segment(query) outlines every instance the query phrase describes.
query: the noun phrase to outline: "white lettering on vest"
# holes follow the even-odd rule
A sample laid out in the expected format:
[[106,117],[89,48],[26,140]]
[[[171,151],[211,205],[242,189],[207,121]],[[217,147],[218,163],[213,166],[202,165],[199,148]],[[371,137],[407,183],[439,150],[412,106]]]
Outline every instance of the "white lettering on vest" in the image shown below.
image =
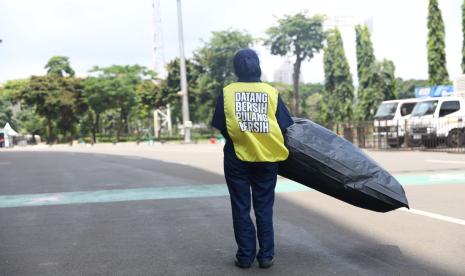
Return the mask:
[[235,109],[236,117],[239,123],[239,127],[242,132],[265,133],[269,133],[268,106],[268,94],[264,92],[242,92],[235,92]]

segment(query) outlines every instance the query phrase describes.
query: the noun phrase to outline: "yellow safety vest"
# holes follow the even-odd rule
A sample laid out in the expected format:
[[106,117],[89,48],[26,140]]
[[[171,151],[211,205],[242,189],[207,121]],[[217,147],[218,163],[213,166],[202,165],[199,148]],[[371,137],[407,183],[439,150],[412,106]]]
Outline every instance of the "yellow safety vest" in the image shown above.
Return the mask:
[[224,109],[228,134],[232,140],[237,158],[243,161],[254,162],[276,162],[286,160],[289,153],[284,144],[284,139],[276,118],[276,113],[278,102],[278,91],[270,85],[259,82],[239,82],[228,85],[223,89],[224,101]]

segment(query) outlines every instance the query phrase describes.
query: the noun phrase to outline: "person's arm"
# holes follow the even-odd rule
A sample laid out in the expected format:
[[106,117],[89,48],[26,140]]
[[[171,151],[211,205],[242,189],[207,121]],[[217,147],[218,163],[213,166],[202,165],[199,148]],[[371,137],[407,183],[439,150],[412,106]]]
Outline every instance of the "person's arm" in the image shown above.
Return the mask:
[[294,122],[286,106],[282,100],[280,96],[278,96],[278,104],[276,113],[276,117],[282,133],[284,134],[285,133],[287,128],[292,125],[294,124]]
[[223,92],[221,92],[218,97],[217,99],[215,108],[211,124],[211,126],[219,130],[223,135],[223,137],[226,130],[226,121],[224,111],[224,103]]

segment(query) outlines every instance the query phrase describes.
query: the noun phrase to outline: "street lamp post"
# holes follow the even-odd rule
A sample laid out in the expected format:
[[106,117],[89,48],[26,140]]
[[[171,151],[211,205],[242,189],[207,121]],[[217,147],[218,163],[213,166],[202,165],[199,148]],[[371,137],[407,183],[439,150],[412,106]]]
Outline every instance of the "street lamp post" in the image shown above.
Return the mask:
[[192,123],[190,120],[189,115],[188,91],[187,87],[186,68],[184,52],[183,31],[182,16],[181,5],[181,1],[177,0],[178,25],[179,44],[180,56],[180,66],[181,84],[182,106],[182,112],[184,132],[184,143],[191,143],[191,135],[190,130]]

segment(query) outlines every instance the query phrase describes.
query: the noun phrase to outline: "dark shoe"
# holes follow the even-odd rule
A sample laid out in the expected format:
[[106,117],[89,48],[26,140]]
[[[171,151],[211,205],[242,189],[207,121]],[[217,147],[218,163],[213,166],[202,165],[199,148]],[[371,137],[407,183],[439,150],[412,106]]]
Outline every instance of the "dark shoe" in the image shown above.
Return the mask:
[[259,261],[259,267],[263,269],[266,269],[271,267],[272,265],[273,267],[274,259],[270,259],[272,260],[264,261]]
[[242,263],[237,260],[235,260],[235,265],[240,268],[242,269],[246,269],[251,267],[253,265],[250,263]]

